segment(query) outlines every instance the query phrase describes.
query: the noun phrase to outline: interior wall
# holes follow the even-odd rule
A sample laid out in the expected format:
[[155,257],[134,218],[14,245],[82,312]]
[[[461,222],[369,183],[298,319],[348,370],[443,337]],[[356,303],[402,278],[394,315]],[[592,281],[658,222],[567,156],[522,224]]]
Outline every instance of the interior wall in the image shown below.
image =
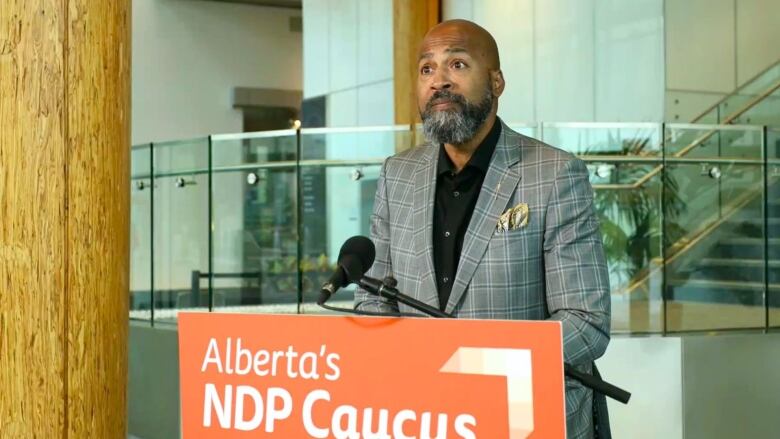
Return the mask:
[[663,114],[664,66],[663,39],[663,0],[642,0],[627,2],[616,0],[497,0],[488,2],[475,0],[443,0],[443,19],[463,18],[474,21],[487,29],[497,41],[507,86],[500,102],[499,113],[507,122],[604,121],[660,121]]
[[[393,63],[393,0],[360,1],[356,0],[303,0],[303,63],[304,67],[303,88],[304,100],[324,96],[326,100],[325,127],[352,127],[385,126],[394,124]],[[329,258],[335,262],[342,243],[351,236],[361,233],[361,184],[350,177],[356,168],[348,167],[327,169],[325,181],[326,187],[327,230],[324,238]],[[324,144],[325,158],[351,160],[365,158],[384,157],[393,153],[392,136],[383,135],[341,135],[322,136],[319,140]],[[377,178],[378,170],[376,166],[359,168],[365,175],[363,180]]]
[[132,35],[132,144],[191,138],[215,133],[242,132],[242,111],[232,108],[233,87],[302,90],[302,33],[290,31],[289,18],[302,15],[297,10],[218,2],[183,0],[134,0],[133,4]]
[[128,354],[129,367],[128,386],[128,436],[140,439],[168,439],[180,437],[180,414],[178,340],[178,331],[175,326],[153,328],[147,325],[131,322],[129,329]]
[[683,337],[682,383],[684,387],[683,412],[686,439],[749,438],[763,438],[776,437],[780,428],[780,420],[777,415],[780,411],[780,376],[777,372],[777,366],[780,362],[780,333],[763,334],[726,334],[714,337]]
[[326,95],[328,102],[326,127],[387,125],[393,123],[393,47],[392,0],[359,1],[355,0],[303,0],[303,64],[304,68],[303,83],[304,99]]
[[[132,144],[187,139],[218,133],[242,132],[244,127],[242,110],[233,108],[233,92],[236,87],[300,91],[302,87],[302,33],[290,31],[290,18],[302,16],[299,10],[217,2],[184,0],[134,0],[132,14]],[[184,177],[196,184],[180,188],[174,185],[175,177],[159,179],[155,191],[155,286],[157,290],[190,289],[192,270],[208,271],[208,185],[204,175]],[[240,173],[215,179],[215,215],[219,215],[214,241],[215,270],[226,272],[243,271],[242,233],[245,183]],[[132,194],[133,205],[144,212],[133,217],[132,232],[131,284],[133,290],[148,291],[150,287],[151,224],[148,215],[149,209],[148,188],[141,192],[135,187]],[[208,146],[203,140],[157,152],[155,166],[181,169],[206,167]],[[242,150],[237,147],[222,147],[218,152],[220,161],[233,164],[241,162]],[[134,306],[149,308],[149,293],[135,295]],[[173,299],[159,293],[157,300],[177,304],[179,295],[174,294]],[[140,167],[133,172],[149,174]]]
[[780,2],[773,0],[666,0],[664,15],[666,34],[665,52],[666,56],[666,120],[688,122],[726,95],[732,92],[771,65],[780,60],[780,45],[770,43],[780,41],[780,28],[777,24],[777,19],[780,15]]
[[682,339],[678,337],[613,337],[604,356],[596,362],[603,379],[610,383],[626,390],[632,394],[629,404],[623,404],[607,397],[608,407],[612,436],[616,438],[649,439],[680,439],[684,438],[682,363]]

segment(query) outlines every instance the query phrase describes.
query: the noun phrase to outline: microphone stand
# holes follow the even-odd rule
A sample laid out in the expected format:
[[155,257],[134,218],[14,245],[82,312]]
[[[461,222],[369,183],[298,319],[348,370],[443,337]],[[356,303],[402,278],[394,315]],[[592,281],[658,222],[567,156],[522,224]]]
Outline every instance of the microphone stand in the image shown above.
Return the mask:
[[401,293],[393,286],[389,285],[384,281],[366,276],[359,280],[358,284],[370,293],[405,304],[432,317],[439,318],[453,318],[455,317],[423,302]]
[[[358,284],[363,288],[370,293],[387,299],[396,301],[405,304],[434,318],[454,318],[454,316],[400,292],[393,286],[384,281],[366,276],[359,280]],[[627,404],[631,396],[630,393],[588,373],[581,372],[568,363],[564,363],[564,373],[565,375],[578,381],[585,386],[595,391],[622,403]]]

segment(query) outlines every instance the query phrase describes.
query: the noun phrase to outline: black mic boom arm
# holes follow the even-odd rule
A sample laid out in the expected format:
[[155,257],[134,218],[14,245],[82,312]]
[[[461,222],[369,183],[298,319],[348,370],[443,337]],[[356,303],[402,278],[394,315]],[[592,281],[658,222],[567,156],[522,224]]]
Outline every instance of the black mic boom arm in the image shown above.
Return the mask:
[[[365,276],[358,281],[360,286],[370,293],[388,299],[403,303],[430,316],[438,318],[453,318],[455,317],[427,304],[402,293],[393,287],[388,285],[384,282],[374,278]],[[574,379],[593,390],[627,405],[631,395],[630,393],[592,375],[578,370],[568,363],[564,363],[564,375]]]

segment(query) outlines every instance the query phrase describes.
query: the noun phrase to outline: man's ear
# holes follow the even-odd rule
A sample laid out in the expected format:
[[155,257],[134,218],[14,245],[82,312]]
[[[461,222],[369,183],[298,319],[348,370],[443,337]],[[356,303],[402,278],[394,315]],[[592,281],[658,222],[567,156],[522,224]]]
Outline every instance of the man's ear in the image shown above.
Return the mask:
[[505,87],[505,83],[502,71],[500,70],[497,70],[490,72],[491,76],[491,88],[494,96],[497,97],[501,96],[503,92]]

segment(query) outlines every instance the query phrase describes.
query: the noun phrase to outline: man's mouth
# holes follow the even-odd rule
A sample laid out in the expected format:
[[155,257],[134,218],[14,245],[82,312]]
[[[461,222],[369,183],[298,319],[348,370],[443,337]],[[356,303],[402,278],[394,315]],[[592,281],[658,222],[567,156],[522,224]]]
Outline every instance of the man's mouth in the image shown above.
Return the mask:
[[447,108],[453,105],[454,104],[450,101],[442,101],[444,102],[435,103],[432,108],[437,109],[442,109]]
[[454,106],[457,104],[453,101],[448,99],[439,99],[431,102],[430,107],[431,109],[438,110],[446,109]]

